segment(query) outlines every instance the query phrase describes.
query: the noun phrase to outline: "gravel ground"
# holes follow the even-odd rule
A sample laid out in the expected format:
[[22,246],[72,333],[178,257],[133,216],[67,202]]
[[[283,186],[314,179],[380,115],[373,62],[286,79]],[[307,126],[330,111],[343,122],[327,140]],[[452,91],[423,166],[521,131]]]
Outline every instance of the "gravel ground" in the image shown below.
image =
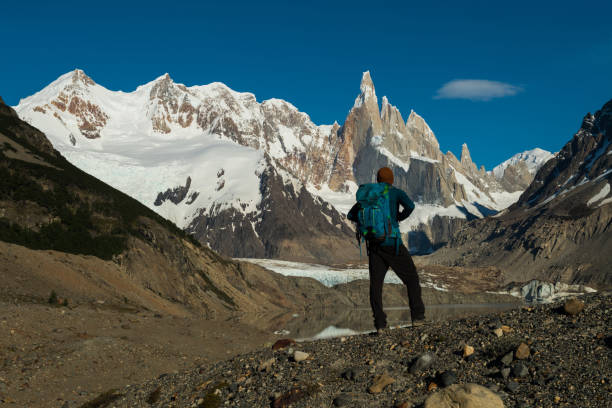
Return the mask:
[[[358,407],[420,407],[429,395],[452,383],[475,383],[488,387],[500,396],[506,407],[612,407],[611,321],[612,311],[611,292],[583,295],[584,310],[573,316],[565,312],[563,303],[530,307],[496,314],[430,324],[418,327],[390,330],[380,335],[361,335],[293,344],[277,350],[271,347],[216,363],[202,365],[193,370],[158,377],[143,384],[109,391],[84,406],[147,407],[330,407],[335,406]],[[376,394],[371,388],[377,380],[391,382]]]

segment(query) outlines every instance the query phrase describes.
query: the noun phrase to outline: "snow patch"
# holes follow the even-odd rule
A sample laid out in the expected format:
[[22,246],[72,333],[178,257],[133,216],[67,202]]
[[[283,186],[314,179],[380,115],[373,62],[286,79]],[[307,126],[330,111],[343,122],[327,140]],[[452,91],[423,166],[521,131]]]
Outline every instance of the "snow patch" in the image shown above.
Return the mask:
[[590,206],[606,197],[609,194],[610,190],[610,185],[609,183],[605,183],[605,184],[598,193],[594,195],[591,199],[588,200],[587,205]]

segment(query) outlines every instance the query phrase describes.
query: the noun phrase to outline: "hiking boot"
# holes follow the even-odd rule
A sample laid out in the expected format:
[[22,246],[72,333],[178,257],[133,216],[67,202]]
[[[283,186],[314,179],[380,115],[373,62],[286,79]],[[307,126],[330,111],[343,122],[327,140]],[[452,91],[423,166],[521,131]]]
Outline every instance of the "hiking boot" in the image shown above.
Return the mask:
[[376,331],[370,333],[370,335],[375,336],[380,336],[388,333],[390,329],[385,327],[386,328],[380,328],[376,329]]
[[425,325],[426,323],[425,319],[413,319],[412,322],[412,327],[417,327]]

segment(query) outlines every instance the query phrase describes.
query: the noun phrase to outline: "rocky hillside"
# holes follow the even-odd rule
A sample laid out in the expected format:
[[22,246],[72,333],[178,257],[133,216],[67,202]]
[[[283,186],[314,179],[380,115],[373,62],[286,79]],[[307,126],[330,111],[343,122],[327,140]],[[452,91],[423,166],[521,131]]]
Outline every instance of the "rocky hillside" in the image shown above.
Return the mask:
[[174,82],[167,74],[128,93],[111,91],[97,84],[80,69],[64,75],[36,94],[22,100],[16,108],[21,118],[44,131],[54,144],[73,164],[131,196],[192,234],[201,242],[227,255],[246,257],[271,257],[322,262],[340,262],[357,258],[358,252],[343,216],[354,201],[358,183],[369,182],[379,166],[388,165],[394,169],[398,185],[407,190],[417,203],[417,211],[402,229],[413,251],[429,251],[448,240],[448,233],[459,220],[490,215],[514,202],[532,175],[523,168],[522,160],[513,161],[498,178],[475,166],[465,145],[460,160],[450,153],[443,154],[433,132],[422,117],[412,111],[405,122],[400,112],[384,98],[380,109],[370,73],[364,73],[359,94],[343,125],[315,125],[308,116],[286,101],[275,99],[258,102],[253,94],[237,92],[220,83],[188,87]]
[[236,312],[261,312],[303,308],[315,302],[349,302],[331,292],[327,296],[325,287],[312,280],[287,278],[255,266],[230,261],[201,245],[171,223],[135,200],[105,184],[72,165],[57,152],[42,133],[19,119],[11,108],[0,102],[0,250],[2,286],[0,293],[3,297],[45,302],[52,290],[76,303],[98,300],[121,307],[136,307],[178,315],[195,313],[209,317],[221,316]]
[[159,377],[142,384],[109,391],[92,400],[91,404],[105,402],[117,407],[147,406],[240,407],[407,407],[448,408],[460,406],[499,407],[561,406],[606,407],[612,404],[610,348],[612,344],[609,328],[612,307],[609,294],[591,296],[561,304],[524,308],[504,313],[433,324],[422,327],[391,330],[379,336],[361,335],[295,344],[291,339],[279,341],[269,348],[191,370]]
[[537,173],[534,180],[521,196],[518,202],[501,215],[484,220],[475,220],[456,232],[448,246],[431,256],[430,262],[458,265],[494,265],[502,268],[507,280],[523,281],[533,278],[554,282],[581,283],[601,287],[609,287],[612,283],[610,264],[612,257],[612,197],[610,193],[612,175],[612,100],[594,114],[586,114],[580,129],[555,157],[547,162]]

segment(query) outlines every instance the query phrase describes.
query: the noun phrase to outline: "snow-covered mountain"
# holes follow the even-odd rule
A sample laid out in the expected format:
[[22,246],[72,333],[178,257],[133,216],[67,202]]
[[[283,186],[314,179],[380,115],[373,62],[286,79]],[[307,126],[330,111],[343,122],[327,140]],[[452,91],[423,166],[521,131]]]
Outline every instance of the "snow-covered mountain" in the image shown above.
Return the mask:
[[488,215],[506,207],[518,199],[519,189],[511,182],[505,184],[473,163],[465,144],[460,161],[451,153],[442,154],[434,134],[423,118],[412,111],[405,123],[399,111],[384,97],[380,111],[373,83],[368,72],[363,75],[360,92],[343,125],[315,125],[308,116],[286,101],[275,99],[258,102],[253,94],[236,92],[221,83],[188,87],[176,83],[166,74],[130,92],[111,91],[97,84],[80,69],[62,76],[39,92],[20,101],[16,109],[21,118],[45,132],[55,147],[72,163],[142,202],[213,248],[232,256],[275,257],[298,260],[337,261],[353,258],[358,251],[346,243],[353,235],[343,215],[353,203],[358,184],[370,181],[377,168],[386,164],[394,169],[397,185],[407,190],[417,203],[415,214],[402,227],[412,248],[425,251],[445,240],[454,220]]
[[520,163],[524,163],[529,173],[534,175],[540,167],[554,156],[551,152],[538,148],[537,148],[516,154],[507,160],[501,163],[492,170],[492,172],[497,179],[502,179],[505,171],[510,166],[515,166]]

